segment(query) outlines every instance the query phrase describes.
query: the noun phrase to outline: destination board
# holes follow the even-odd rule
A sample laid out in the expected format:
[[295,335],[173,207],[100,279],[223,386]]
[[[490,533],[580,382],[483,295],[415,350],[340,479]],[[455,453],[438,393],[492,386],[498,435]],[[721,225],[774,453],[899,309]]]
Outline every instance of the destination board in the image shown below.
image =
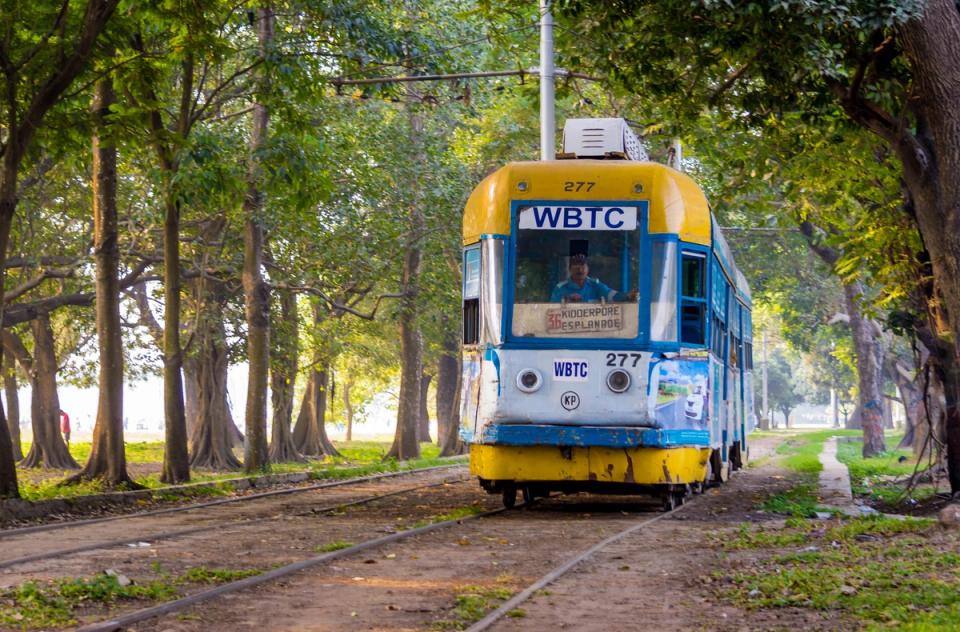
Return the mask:
[[585,304],[583,305],[566,305],[553,309],[548,309],[546,313],[547,330],[548,334],[562,335],[589,332],[605,332],[616,333],[624,329],[623,304]]

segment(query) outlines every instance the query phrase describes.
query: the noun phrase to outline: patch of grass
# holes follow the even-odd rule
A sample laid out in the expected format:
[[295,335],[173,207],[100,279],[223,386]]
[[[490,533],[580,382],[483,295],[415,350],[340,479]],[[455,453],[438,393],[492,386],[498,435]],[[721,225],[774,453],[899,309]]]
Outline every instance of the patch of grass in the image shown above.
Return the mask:
[[160,578],[152,580],[132,583],[122,586],[117,576],[110,574],[100,574],[87,578],[66,578],[48,582],[29,581],[12,588],[0,591],[0,628],[22,630],[69,626],[77,624],[76,613],[79,609],[95,606],[108,607],[120,601],[167,601],[178,597],[178,587],[190,583],[215,584],[224,583],[260,574],[262,571],[255,569],[212,569],[204,567],[195,567],[176,577],[172,577],[164,572],[158,561],[153,563],[152,569]]
[[728,550],[734,550],[783,547],[803,544],[808,539],[808,533],[801,530],[778,531],[752,528],[746,523],[742,523],[739,528],[737,536],[731,539],[724,539],[720,541],[721,547]]
[[[748,565],[737,565],[730,584],[717,586],[717,596],[749,609],[790,607],[811,608],[856,618],[866,627],[877,626],[919,630],[939,626],[953,629],[960,625],[960,552],[936,547],[934,540],[939,529],[932,520],[901,520],[879,516],[825,524],[816,549],[771,556]],[[791,535],[811,537],[810,527],[795,524],[780,531],[777,537],[784,539]],[[953,540],[944,540],[952,550],[957,547]],[[714,576],[722,579],[725,573],[719,570]]]
[[352,542],[338,540],[314,547],[315,552],[320,553],[324,553],[331,552],[348,548],[354,545]]
[[259,575],[263,572],[258,569],[213,569],[200,566],[192,568],[178,578],[178,583],[192,582],[193,583],[215,584],[231,582],[248,577]]
[[819,459],[819,455],[823,448],[824,443],[832,436],[858,436],[860,431],[837,429],[829,429],[817,431],[797,433],[778,446],[776,452],[780,455],[783,466],[793,470],[811,479],[817,476],[822,469]]
[[522,618],[527,616],[527,612],[522,609],[516,608],[510,610],[506,612],[506,617],[517,618]]
[[469,506],[455,509],[447,513],[433,516],[419,521],[408,527],[413,529],[422,527],[441,522],[455,520],[482,513],[486,510],[482,507],[476,506]]
[[[511,597],[514,591],[511,587],[500,585],[490,586],[466,585],[458,588],[451,614],[453,618],[437,621],[431,626],[437,629],[449,629],[462,630],[483,617],[488,612]],[[527,615],[524,611],[517,609],[509,611],[521,613],[507,616],[521,617]]]
[[[838,449],[838,460],[847,465],[850,474],[852,491],[855,495],[866,496],[892,506],[899,504],[908,498],[923,500],[933,495],[935,491],[932,486],[921,486],[912,490],[909,494],[905,494],[906,484],[883,479],[880,477],[898,477],[906,479],[915,471],[921,472],[927,469],[927,464],[921,463],[919,469],[910,449],[893,449],[871,458],[862,458],[862,442],[840,443]],[[886,440],[888,445],[896,445],[901,439],[901,435],[887,435]]]
[[765,511],[787,515],[799,518],[806,518],[813,517],[817,511],[830,511],[817,505],[816,485],[811,483],[805,483],[797,486],[784,492],[776,494],[770,497],[761,505]]
[[58,627],[77,624],[74,614],[75,609],[90,605],[109,605],[122,600],[169,600],[176,596],[176,589],[165,582],[159,581],[121,586],[116,576],[101,574],[88,579],[80,578],[67,578],[48,583],[30,581],[0,593],[0,624],[9,629],[19,628],[24,630],[33,628]]

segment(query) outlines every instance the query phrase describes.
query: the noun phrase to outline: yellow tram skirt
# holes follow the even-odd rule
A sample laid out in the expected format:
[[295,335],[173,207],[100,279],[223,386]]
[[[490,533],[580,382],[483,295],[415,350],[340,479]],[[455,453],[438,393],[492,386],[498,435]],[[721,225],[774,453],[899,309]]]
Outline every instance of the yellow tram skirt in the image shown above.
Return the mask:
[[588,481],[641,484],[677,484],[703,481],[706,476],[711,449],[694,447],[663,448],[643,447],[629,448],[530,446],[523,447],[495,445],[471,444],[470,449],[470,466],[472,474],[487,480],[538,481]]

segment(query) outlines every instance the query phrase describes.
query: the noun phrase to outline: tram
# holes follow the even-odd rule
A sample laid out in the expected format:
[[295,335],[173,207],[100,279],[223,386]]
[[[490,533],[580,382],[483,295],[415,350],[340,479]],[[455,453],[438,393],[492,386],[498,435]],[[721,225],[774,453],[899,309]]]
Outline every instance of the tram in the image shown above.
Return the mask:
[[554,491],[656,495],[670,509],[711,481],[720,482],[744,463],[748,449],[747,436],[754,427],[751,295],[700,189],[687,174],[647,159],[641,144],[622,119],[571,119],[564,128],[564,153],[552,161],[510,163],[485,178],[468,197],[463,220],[463,358],[460,435],[469,447],[471,472],[487,492],[502,495],[505,506],[514,507],[519,490],[527,501]]

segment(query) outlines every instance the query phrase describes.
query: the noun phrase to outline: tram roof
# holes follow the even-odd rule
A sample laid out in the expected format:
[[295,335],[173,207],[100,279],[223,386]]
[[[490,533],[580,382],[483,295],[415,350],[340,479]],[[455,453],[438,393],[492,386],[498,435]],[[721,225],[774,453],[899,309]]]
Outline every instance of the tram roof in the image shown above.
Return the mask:
[[[677,234],[681,240],[704,245],[711,244],[710,212],[705,195],[690,177],[665,165],[649,162],[577,159],[573,160],[517,162],[508,164],[488,176],[474,189],[467,202],[463,223],[464,244],[475,243],[485,234],[511,234],[510,202],[514,200],[586,201],[601,200],[618,201],[649,200],[649,233],[654,234]],[[588,193],[586,185],[579,191],[565,191],[568,182],[594,182]],[[525,182],[525,191],[519,188]]]

